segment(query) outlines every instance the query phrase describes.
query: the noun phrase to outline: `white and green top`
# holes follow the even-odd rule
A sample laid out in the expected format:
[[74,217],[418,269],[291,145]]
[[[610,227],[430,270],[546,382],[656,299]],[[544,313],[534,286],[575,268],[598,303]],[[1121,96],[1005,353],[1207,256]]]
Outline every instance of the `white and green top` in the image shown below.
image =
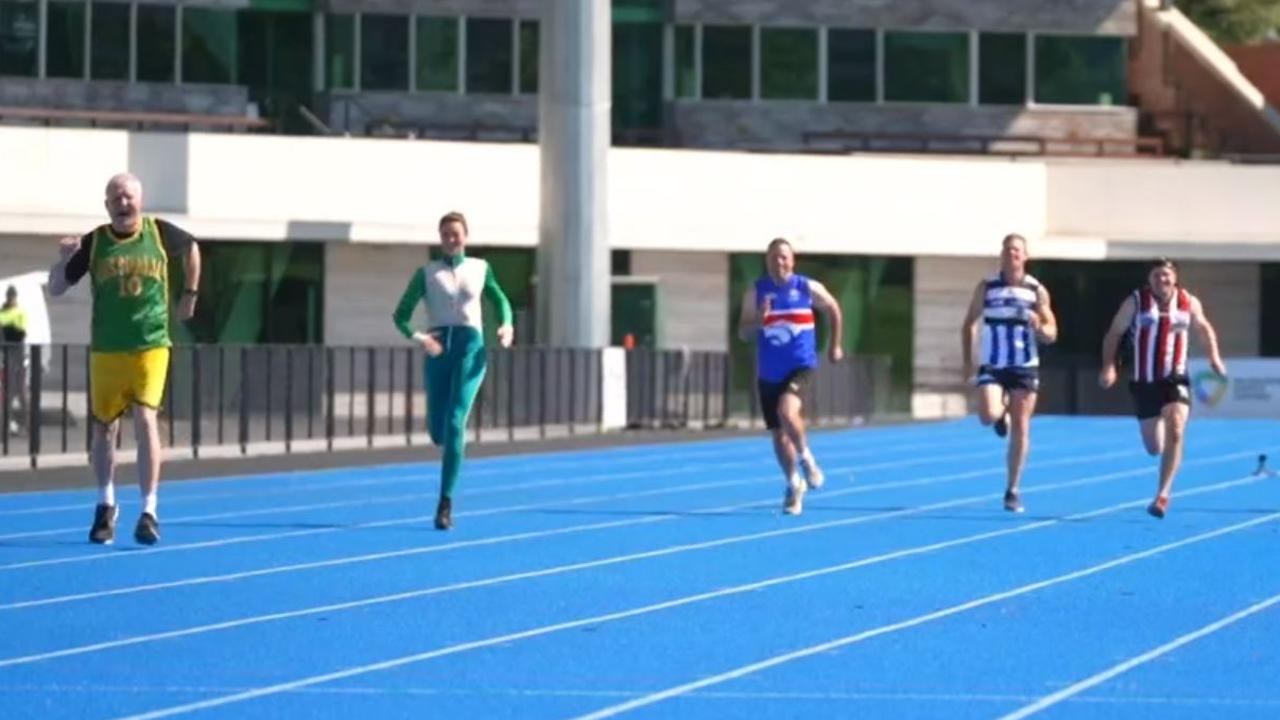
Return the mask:
[[398,304],[393,317],[398,330],[408,339],[415,333],[411,323],[414,308],[420,302],[424,302],[430,328],[466,326],[482,330],[481,295],[486,295],[498,307],[501,325],[510,325],[512,321],[512,309],[508,299],[497,282],[491,267],[485,260],[458,255],[430,261],[414,273]]

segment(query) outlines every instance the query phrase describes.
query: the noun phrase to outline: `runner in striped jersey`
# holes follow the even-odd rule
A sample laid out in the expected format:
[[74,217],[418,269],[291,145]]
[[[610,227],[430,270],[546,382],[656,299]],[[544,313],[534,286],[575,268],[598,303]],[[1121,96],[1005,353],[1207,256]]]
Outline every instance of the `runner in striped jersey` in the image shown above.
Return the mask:
[[1110,388],[1117,379],[1116,359],[1121,340],[1128,333],[1131,337],[1133,350],[1130,388],[1145,447],[1150,454],[1161,456],[1158,492],[1147,511],[1155,517],[1164,518],[1173,480],[1181,461],[1185,430],[1191,405],[1187,364],[1189,330],[1195,327],[1215,373],[1226,376],[1226,368],[1220,356],[1215,329],[1207,318],[1200,300],[1178,284],[1177,267],[1171,260],[1161,258],[1150,264],[1146,286],[1135,290],[1121,305],[1103,341],[1100,386]]
[[1003,508],[1012,512],[1022,512],[1019,485],[1029,446],[1029,427],[1038,394],[1039,342],[1052,343],[1057,338],[1057,326],[1048,290],[1026,271],[1027,247],[1025,237],[1011,233],[1003,239],[999,271],[977,283],[962,329],[962,346],[965,380],[972,378],[974,338],[980,326],[979,369],[974,381],[978,388],[978,418],[985,425],[993,425],[997,435],[1004,438],[1012,427],[1007,453],[1007,484]]

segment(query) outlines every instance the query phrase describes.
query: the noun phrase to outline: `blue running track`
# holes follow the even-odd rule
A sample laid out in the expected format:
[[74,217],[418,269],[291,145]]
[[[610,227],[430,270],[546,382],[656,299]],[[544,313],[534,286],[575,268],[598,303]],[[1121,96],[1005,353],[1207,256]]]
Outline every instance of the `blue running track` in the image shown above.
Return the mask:
[[1280,422],[1192,420],[1186,458],[1166,520],[1144,513],[1156,485],[1156,461],[1144,454],[1132,419],[1039,417],[1019,516],[1001,510],[1005,445],[973,421],[814,433],[811,442],[829,478],[796,518],[781,515],[782,484],[766,437],[475,459],[463,468],[451,533],[431,530],[438,465],[428,463],[168,483],[161,491],[162,543],[150,549],[133,544],[137,488],[124,482],[117,542],[104,548],[85,542],[95,496],[91,490],[0,495],[0,716],[7,718],[608,718],[884,717],[889,718],[1280,718],[1280,477],[1253,476],[1259,452],[1280,456]]

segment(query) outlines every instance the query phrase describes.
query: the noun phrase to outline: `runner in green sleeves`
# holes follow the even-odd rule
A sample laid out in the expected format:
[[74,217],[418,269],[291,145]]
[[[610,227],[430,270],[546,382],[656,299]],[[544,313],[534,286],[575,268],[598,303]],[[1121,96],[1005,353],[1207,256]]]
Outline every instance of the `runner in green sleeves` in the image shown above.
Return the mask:
[[[452,527],[451,502],[464,454],[466,422],[486,371],[481,302],[482,293],[499,308],[501,319],[497,334],[500,345],[508,348],[513,341],[512,308],[486,261],[464,255],[468,231],[466,219],[461,213],[451,212],[442,217],[438,225],[443,258],[429,262],[414,272],[394,312],[395,325],[404,336],[419,343],[426,350],[425,380],[428,402],[428,430],[433,443],[443,449],[440,495],[434,526],[442,531]],[[430,330],[416,332],[410,324],[415,306],[424,301]]]

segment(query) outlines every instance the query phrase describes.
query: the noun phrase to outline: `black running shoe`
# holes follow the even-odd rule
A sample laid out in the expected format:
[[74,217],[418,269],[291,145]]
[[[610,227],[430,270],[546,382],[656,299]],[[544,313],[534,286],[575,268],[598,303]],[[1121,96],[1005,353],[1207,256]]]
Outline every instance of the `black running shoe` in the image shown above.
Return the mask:
[[435,528],[439,530],[449,530],[453,525],[451,514],[451,499],[447,497],[441,497],[438,504],[434,522]]
[[150,513],[144,512],[139,518],[134,531],[134,537],[137,543],[148,545],[153,545],[159,540],[160,536],[158,522],[157,518]]
[[1003,438],[1007,436],[1008,430],[1008,415],[1006,411],[993,425],[993,430],[998,437]]
[[1003,506],[1006,511],[1017,513],[1023,512],[1024,508],[1020,500],[1019,494],[1015,491],[1011,490],[1007,490],[1004,496],[1003,502]]
[[96,544],[111,544],[115,536],[115,526],[118,515],[118,507],[113,505],[100,504],[96,504],[94,519],[89,535],[89,541]]

